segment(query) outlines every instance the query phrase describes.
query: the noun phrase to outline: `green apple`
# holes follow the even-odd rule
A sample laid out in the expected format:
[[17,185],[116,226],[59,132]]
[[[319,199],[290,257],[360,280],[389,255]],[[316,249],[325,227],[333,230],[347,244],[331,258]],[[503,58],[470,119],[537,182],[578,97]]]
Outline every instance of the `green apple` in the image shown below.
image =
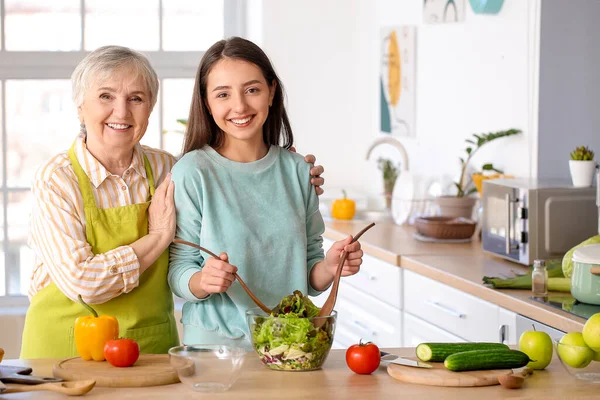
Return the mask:
[[596,353],[586,345],[581,332],[572,332],[564,335],[560,340],[558,347],[558,353],[563,362],[574,368],[583,368],[590,364]]
[[593,362],[594,361],[600,361],[600,352],[594,352]]
[[588,347],[597,352],[600,352],[600,312],[591,316],[586,322],[583,328],[582,332],[583,338]]
[[553,352],[553,344],[551,338],[547,333],[539,331],[528,331],[523,332],[519,340],[519,350],[525,353],[532,360],[527,365],[529,368],[539,370],[546,368],[551,363]]

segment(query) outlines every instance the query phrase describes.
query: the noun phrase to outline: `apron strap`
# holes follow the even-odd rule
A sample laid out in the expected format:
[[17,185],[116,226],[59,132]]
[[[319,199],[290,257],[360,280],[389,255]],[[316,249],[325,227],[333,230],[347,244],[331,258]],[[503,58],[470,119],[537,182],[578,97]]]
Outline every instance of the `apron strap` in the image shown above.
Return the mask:
[[153,172],[149,161],[146,155],[144,154],[143,153],[144,161],[144,166],[146,171],[148,183],[149,185],[149,197],[148,201],[152,200],[152,198],[155,192],[155,183],[153,175]]
[[68,152],[69,158],[72,164],[75,173],[77,177],[80,189],[81,190],[85,208],[96,208],[95,198],[93,194],[92,186],[90,180],[81,166],[75,154],[75,150],[76,140],[72,145]]

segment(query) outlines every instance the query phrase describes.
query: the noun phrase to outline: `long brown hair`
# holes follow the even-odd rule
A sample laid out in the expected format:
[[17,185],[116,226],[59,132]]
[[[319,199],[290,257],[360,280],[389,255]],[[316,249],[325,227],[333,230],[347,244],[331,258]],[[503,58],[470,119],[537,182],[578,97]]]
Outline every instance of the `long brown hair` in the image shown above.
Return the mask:
[[272,103],[266,120],[263,126],[263,140],[266,145],[280,145],[288,150],[293,144],[293,135],[284,103],[284,88],[267,55],[257,45],[250,41],[239,37],[233,37],[217,42],[208,49],[202,58],[197,71],[193,94],[183,147],[183,154],[201,148],[207,144],[214,148],[221,146],[223,142],[223,133],[217,125],[210,114],[206,104],[207,94],[207,78],[213,66],[222,59],[229,58],[249,62],[260,68],[267,84],[271,86],[275,81],[275,91]]

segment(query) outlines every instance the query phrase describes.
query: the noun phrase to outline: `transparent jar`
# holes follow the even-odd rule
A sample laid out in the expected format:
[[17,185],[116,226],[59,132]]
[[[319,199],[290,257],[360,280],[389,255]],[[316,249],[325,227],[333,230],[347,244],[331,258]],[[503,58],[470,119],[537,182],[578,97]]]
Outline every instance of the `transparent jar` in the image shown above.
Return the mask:
[[548,293],[548,272],[544,260],[534,260],[534,264],[532,274],[532,292],[534,297],[546,297]]

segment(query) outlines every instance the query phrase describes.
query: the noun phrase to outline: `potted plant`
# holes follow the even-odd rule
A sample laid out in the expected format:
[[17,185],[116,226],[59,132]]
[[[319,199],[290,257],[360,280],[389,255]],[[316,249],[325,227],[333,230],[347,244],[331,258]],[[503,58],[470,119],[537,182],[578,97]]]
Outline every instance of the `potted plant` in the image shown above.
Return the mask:
[[395,183],[400,173],[399,165],[397,166],[393,164],[391,160],[382,158],[378,158],[378,167],[382,172],[383,176],[384,188],[384,194],[386,202],[386,208],[389,209],[391,208],[392,195]]
[[[465,140],[468,144],[465,150],[467,156],[459,158],[461,165],[461,170],[458,182],[453,182],[458,192],[455,196],[438,196],[435,201],[440,210],[440,215],[447,216],[471,218],[473,213],[473,207],[478,199],[470,196],[477,191],[470,176],[467,172],[469,163],[475,153],[486,144],[497,139],[520,134],[522,130],[514,129],[481,134],[473,134],[471,138]],[[491,171],[502,172],[489,163],[487,163],[482,166],[482,171]]]
[[594,161],[594,152],[586,146],[580,146],[573,150],[570,154],[569,167],[572,180],[573,186],[578,187],[590,187],[592,184],[597,162]]

